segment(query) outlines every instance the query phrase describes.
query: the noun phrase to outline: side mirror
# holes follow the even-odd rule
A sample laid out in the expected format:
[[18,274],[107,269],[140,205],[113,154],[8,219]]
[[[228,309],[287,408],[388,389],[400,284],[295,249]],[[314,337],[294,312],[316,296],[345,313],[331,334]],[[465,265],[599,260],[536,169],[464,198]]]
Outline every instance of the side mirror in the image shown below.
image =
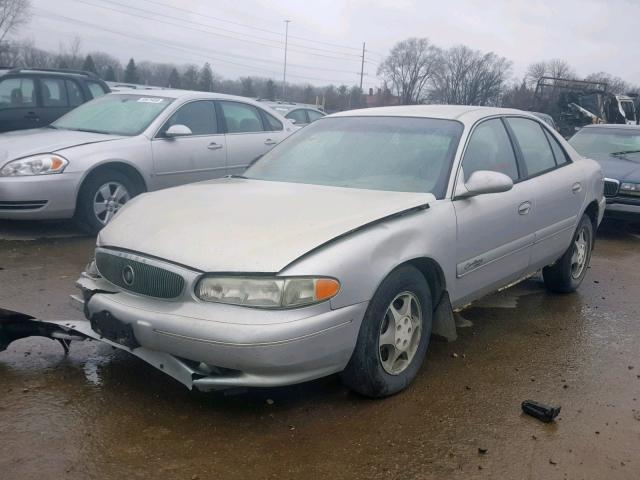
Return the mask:
[[455,193],[455,199],[468,198],[479,195],[504,192],[513,188],[513,182],[510,177],[500,172],[483,170],[479,170],[472,173],[469,179],[465,182],[460,180]]
[[173,138],[183,136],[188,136],[193,134],[190,128],[184,125],[180,124],[176,124],[169,127],[165,133],[165,138]]
[[297,120],[293,118],[288,118],[288,119],[291,123],[295,125],[296,123],[297,125]]

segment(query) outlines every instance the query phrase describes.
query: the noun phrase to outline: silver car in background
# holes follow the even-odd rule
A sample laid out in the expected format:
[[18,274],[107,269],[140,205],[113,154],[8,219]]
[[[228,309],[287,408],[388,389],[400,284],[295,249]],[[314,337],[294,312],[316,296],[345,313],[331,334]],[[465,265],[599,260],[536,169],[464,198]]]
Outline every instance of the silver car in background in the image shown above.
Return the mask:
[[421,368],[432,333],[455,339],[453,310],[541,270],[549,291],[574,292],[587,274],[596,229],[604,213],[603,178],[598,163],[581,157],[555,132],[531,114],[516,110],[455,106],[411,106],[350,111],[324,118],[297,132],[257,161],[243,176],[213,180],[139,196],[127,205],[99,234],[94,259],[78,281],[85,320],[44,323],[24,318],[16,320],[17,330],[6,324],[0,346],[30,334],[30,327],[60,339],[94,338],[133,353],[191,388],[207,391],[232,387],[288,385],[340,372],[348,388],[371,397],[389,396],[407,387]]
[[0,134],[0,219],[65,219],[75,217],[91,231],[99,231],[126,202],[140,193],[242,172],[253,161],[265,153],[295,130],[293,124],[280,115],[247,98],[210,93],[169,90],[122,91],[99,98],[76,108],[46,128]]
[[299,104],[293,102],[271,101],[260,101],[286,118],[299,127],[303,127],[327,115],[325,112],[321,110],[315,105]]

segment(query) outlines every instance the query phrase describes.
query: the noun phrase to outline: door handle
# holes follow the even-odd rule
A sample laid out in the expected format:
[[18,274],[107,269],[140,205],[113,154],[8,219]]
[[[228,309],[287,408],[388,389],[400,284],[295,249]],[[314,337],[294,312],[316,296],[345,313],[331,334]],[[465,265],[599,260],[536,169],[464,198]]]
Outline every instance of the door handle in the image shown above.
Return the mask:
[[579,192],[582,190],[582,186],[580,182],[575,182],[572,187],[572,191],[574,194]]
[[272,139],[268,139],[263,143],[266,145],[274,145],[278,143],[278,142]]
[[518,206],[518,213],[521,215],[526,215],[530,212],[531,208],[531,203],[527,201],[528,202],[524,202]]
[[218,144],[214,142],[213,142],[209,144],[207,148],[211,150],[217,150],[223,148],[223,145]]

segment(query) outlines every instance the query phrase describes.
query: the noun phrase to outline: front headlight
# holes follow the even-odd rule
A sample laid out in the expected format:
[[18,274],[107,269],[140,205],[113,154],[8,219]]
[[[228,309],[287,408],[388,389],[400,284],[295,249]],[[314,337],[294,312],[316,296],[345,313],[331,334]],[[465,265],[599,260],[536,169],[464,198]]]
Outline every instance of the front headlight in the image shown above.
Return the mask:
[[0,172],[0,176],[6,177],[13,176],[26,176],[61,173],[68,164],[67,160],[61,156],[53,154],[41,154],[12,161],[4,165]]
[[336,295],[340,289],[340,283],[333,278],[291,277],[244,277],[222,276],[205,276],[198,283],[195,289],[195,295],[203,301],[262,308],[289,308],[309,305],[327,300]]
[[631,195],[639,195],[640,197],[640,184],[636,183],[625,182],[620,184],[620,191]]

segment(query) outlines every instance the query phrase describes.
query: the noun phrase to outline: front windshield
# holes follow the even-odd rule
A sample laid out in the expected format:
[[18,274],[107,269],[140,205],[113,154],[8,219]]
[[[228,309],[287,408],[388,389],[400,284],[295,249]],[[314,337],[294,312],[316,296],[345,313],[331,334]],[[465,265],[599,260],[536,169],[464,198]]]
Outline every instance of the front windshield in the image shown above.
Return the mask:
[[96,99],[82,105],[71,111],[53,123],[52,128],[109,134],[131,136],[139,134],[146,129],[155,118],[174,100],[170,98],[140,95],[120,94],[109,94]]
[[568,142],[582,155],[586,156],[602,154],[609,155],[613,153],[628,152],[635,152],[640,151],[640,129],[604,128],[584,128],[575,134]]
[[444,194],[451,164],[462,130],[462,125],[456,121],[424,118],[390,117],[373,117],[364,116],[326,118],[319,120],[299,131],[265,155],[244,174],[253,179],[366,189],[409,192],[430,192],[440,199]]

